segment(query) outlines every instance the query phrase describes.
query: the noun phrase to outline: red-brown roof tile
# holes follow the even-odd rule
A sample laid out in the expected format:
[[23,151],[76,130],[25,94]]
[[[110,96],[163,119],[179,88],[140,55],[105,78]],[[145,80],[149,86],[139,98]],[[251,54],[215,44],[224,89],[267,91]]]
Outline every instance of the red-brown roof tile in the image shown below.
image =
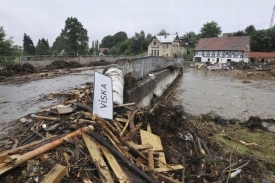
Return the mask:
[[196,51],[201,50],[245,50],[249,51],[250,40],[250,36],[239,36],[237,37],[220,37],[204,38],[200,39],[195,49]]
[[275,58],[275,52],[249,52],[249,58]]

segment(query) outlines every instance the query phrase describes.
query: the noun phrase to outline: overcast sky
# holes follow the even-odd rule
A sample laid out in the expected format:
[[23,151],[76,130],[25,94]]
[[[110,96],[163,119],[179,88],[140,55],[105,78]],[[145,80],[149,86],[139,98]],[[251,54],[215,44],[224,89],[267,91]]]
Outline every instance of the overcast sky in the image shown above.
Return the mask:
[[181,36],[188,32],[193,31],[198,34],[202,26],[207,22],[216,21],[221,28],[223,33],[232,32],[245,29],[249,25],[254,25],[256,29],[265,29],[269,28],[273,7],[275,4],[275,0],[176,0],[112,0],[99,0],[95,1],[91,0],[0,0],[0,26],[3,26],[8,36],[12,36],[15,44],[23,46],[23,34],[25,33],[30,36],[36,46],[38,39],[44,38],[47,39],[51,45],[64,27],[66,18],[69,17],[76,17],[88,31],[90,47],[93,40],[99,40],[100,43],[102,38],[108,35],[113,35],[119,31],[123,31],[127,33],[128,37],[133,37],[135,32],[145,31],[145,34],[150,33],[153,35],[157,34],[160,30],[165,29],[169,34],[177,33]]

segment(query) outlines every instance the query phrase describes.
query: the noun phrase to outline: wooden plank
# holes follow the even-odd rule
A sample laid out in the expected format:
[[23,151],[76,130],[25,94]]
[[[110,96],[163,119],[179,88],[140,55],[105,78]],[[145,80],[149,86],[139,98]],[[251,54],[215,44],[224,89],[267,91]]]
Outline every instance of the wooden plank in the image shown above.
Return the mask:
[[118,163],[116,159],[109,151],[109,150],[102,146],[100,146],[100,149],[103,151],[104,155],[108,161],[110,166],[111,166],[112,169],[118,179],[119,182],[122,183],[130,183],[129,177],[127,176]]
[[44,178],[41,182],[42,183],[59,183],[66,174],[67,172],[66,167],[59,164],[56,164]]
[[153,151],[154,150],[150,149],[148,151],[148,163],[150,172],[152,170],[154,170],[154,162]]
[[131,141],[127,141],[125,142],[134,148],[138,150],[141,150],[153,148],[154,147],[150,144],[149,143],[142,145],[137,144]]
[[148,121],[147,126],[147,132],[153,133],[152,132],[152,131],[150,123]]
[[[133,118],[131,118],[130,123],[129,125],[131,130],[135,128],[134,121],[133,123]],[[127,115],[130,117],[132,112],[131,111],[127,111]]]
[[163,151],[163,148],[160,137],[156,135],[151,133],[144,130],[140,130],[141,142],[142,145],[144,145],[148,143],[152,145],[153,146],[153,150],[156,151]]
[[182,165],[170,165],[166,167],[155,168],[154,171],[159,172],[165,172],[169,171],[180,170],[184,168]]
[[118,122],[123,122],[125,123],[129,120],[121,118],[116,118],[114,119]]
[[82,179],[83,183],[94,183],[87,177],[83,177]]
[[166,162],[165,154],[163,152],[159,152],[158,161],[158,166],[161,167],[166,167],[168,166],[164,164],[168,164]]
[[84,133],[83,132],[82,136],[87,147],[91,157],[93,161],[97,167],[99,172],[101,182],[104,183],[114,183],[114,180],[113,180],[110,172],[101,154],[95,141],[88,135]]

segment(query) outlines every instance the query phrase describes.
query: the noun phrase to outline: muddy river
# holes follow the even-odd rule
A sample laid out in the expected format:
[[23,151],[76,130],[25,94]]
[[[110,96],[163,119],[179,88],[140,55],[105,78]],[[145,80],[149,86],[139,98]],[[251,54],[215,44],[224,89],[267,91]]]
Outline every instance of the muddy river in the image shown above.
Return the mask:
[[0,125],[8,122],[9,121],[17,119],[28,114],[36,112],[44,108],[50,106],[55,105],[59,102],[56,99],[52,100],[39,100],[43,98],[44,94],[48,94],[54,92],[58,92],[67,91],[76,87],[79,87],[87,82],[93,82],[93,76],[94,70],[86,70],[88,71],[83,71],[79,73],[72,73],[65,75],[53,78],[34,81],[22,84],[16,84],[0,85],[0,101],[5,102],[5,103],[0,104]]
[[[257,78],[249,79],[245,78],[235,77],[231,74],[217,72],[198,70],[187,70],[173,85],[173,89],[177,89],[176,96],[178,99],[182,100],[182,104],[187,112],[194,114],[198,114],[210,112],[212,110],[223,116],[230,118],[246,118],[252,115],[257,115],[261,117],[267,118],[271,117],[275,118],[275,80],[265,80]],[[78,73],[74,73],[49,79],[45,79],[21,84],[16,84],[0,85],[0,120],[0,125],[5,124],[10,121],[17,119],[25,115],[36,112],[46,107],[59,104],[58,100],[39,100],[46,94],[59,91],[60,92],[69,90],[78,87],[87,82],[93,82],[93,70],[88,70]],[[251,82],[249,83],[243,83],[244,80]]]
[[182,77],[176,81],[174,87],[177,88],[176,97],[181,100],[186,111],[195,114],[207,113],[211,111],[214,111],[220,115],[229,118],[247,119],[250,115],[256,115],[265,118],[269,118],[273,117],[275,120],[275,79],[249,78],[245,75],[237,76],[229,72],[210,71],[198,70],[186,70]]

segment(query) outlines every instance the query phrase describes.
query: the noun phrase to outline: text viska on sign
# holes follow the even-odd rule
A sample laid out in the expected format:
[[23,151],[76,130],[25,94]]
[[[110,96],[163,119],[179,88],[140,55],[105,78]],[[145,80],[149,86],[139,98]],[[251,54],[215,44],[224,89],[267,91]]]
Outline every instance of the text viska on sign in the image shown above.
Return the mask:
[[109,77],[102,74],[98,72],[94,72],[94,90],[93,109],[93,114],[98,114],[100,117],[108,119],[113,119],[113,105],[112,86],[112,79]]

